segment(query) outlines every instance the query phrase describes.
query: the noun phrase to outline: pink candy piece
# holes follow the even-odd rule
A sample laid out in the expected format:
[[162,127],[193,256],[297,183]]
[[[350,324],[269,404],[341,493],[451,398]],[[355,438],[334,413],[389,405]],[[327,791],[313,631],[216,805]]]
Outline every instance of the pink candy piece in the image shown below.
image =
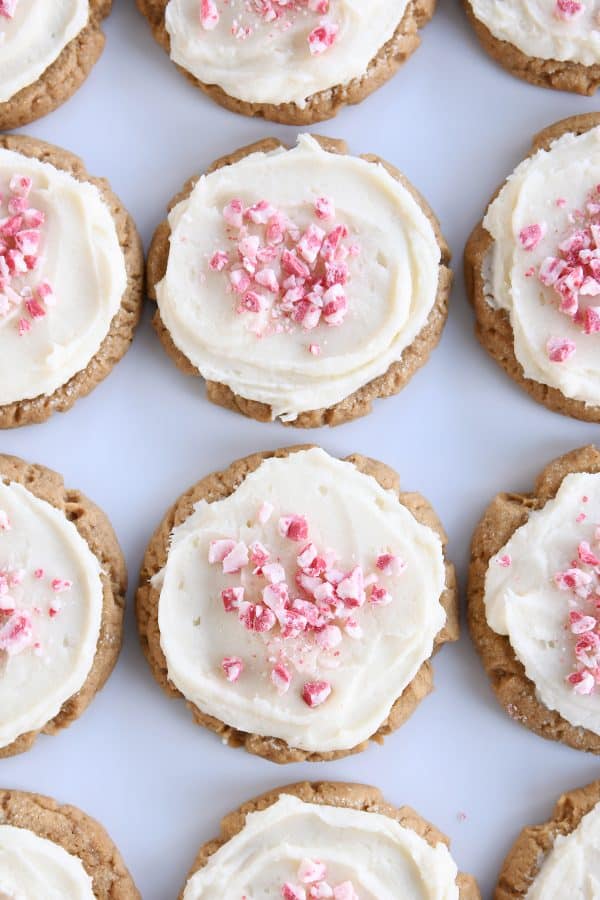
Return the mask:
[[52,590],[56,593],[63,593],[70,590],[72,587],[72,581],[66,579],[54,578],[51,583]]
[[242,201],[238,199],[232,199],[225,207],[223,211],[223,216],[227,224],[234,228],[238,229],[242,227],[244,210]]
[[381,586],[374,585],[369,592],[369,603],[378,606],[387,606],[393,602],[393,598],[391,594]]
[[585,8],[584,4],[575,0],[556,0],[555,9],[555,16],[562,20],[569,21],[580,16],[584,12]]
[[328,681],[320,680],[318,681],[306,682],[303,687],[302,694],[302,698],[309,707],[314,708],[320,705],[326,701],[330,695],[332,690],[331,684]]
[[214,271],[221,272],[229,263],[229,258],[228,254],[224,251],[216,251],[211,258],[209,262],[209,267]]
[[308,37],[309,48],[311,55],[321,55],[334,45],[339,30],[339,26],[332,22],[323,19],[320,24],[312,30]]
[[301,515],[293,515],[281,517],[278,524],[279,533],[290,540],[295,541],[302,541],[307,539],[308,535],[308,526],[306,518]]
[[270,518],[274,509],[273,505],[267,501],[263,501],[259,509],[257,517],[259,523],[266,524]]
[[221,539],[217,540],[211,541],[208,553],[208,560],[210,564],[218,562],[222,562],[234,547],[236,542],[230,539]]
[[244,598],[244,588],[240,586],[241,587],[236,587],[224,589],[221,593],[221,596],[224,608],[227,613],[238,609]]
[[271,680],[280,695],[286,694],[290,686],[292,678],[291,672],[289,670],[284,664],[280,663],[274,666],[271,672]]
[[235,574],[248,564],[249,560],[248,548],[244,542],[237,542],[222,560],[223,574]]
[[306,900],[306,892],[302,887],[286,882],[281,889],[281,895],[284,900]]
[[240,677],[245,667],[241,658],[233,656],[223,657],[221,665],[222,668],[228,681],[235,683]]
[[327,220],[335,217],[335,208],[333,200],[329,197],[321,196],[315,202],[315,213],[317,217],[322,220]]
[[299,866],[297,875],[300,882],[304,884],[311,884],[322,881],[326,878],[327,871],[324,863],[306,858],[301,861]]
[[360,900],[350,881],[347,881],[335,887],[333,891],[333,896],[334,900]]
[[13,18],[17,7],[18,0],[0,0],[0,16],[7,18]]
[[211,0],[201,0],[200,11],[200,20],[203,29],[209,31],[217,27],[220,17],[216,4]]
[[595,679],[591,672],[586,670],[579,672],[574,672],[567,676],[567,680],[572,686],[575,693],[583,695],[588,695],[592,693],[595,685]]
[[247,630],[259,633],[264,633],[270,631],[275,625],[277,620],[273,612],[268,608],[263,607],[259,604],[252,604],[243,602],[239,608],[239,618],[241,622]]
[[574,355],[576,351],[576,345],[572,340],[565,338],[551,338],[547,343],[547,351],[548,357],[552,362],[563,363]]
[[0,629],[0,651],[4,651],[10,655],[15,655],[30,647],[33,642],[33,627],[31,616],[28,612],[23,610],[12,614]]
[[519,231],[519,239],[524,250],[530,252],[536,248],[545,235],[547,228],[544,222],[540,224],[534,224],[526,226]]
[[365,603],[364,576],[361,567],[357,566],[347,575],[340,581],[337,587],[337,594],[341,599],[345,601],[346,605],[352,607],[360,607]]

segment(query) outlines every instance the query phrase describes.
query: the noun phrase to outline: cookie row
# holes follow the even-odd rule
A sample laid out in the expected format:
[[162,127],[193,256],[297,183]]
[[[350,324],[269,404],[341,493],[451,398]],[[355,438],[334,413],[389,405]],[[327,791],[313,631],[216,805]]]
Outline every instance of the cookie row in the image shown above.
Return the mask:
[[[280,763],[330,760],[358,752],[398,728],[433,688],[431,657],[444,643],[458,639],[458,601],[454,568],[445,555],[446,535],[433,509],[420,494],[400,490],[398,475],[384,464],[355,454],[342,461],[313,445],[251,455],[201,480],[177,500],[154,532],[143,561],[137,595],[137,617],[142,647],[155,677],[169,696],[184,698],[198,724],[215,731],[224,742]],[[592,752],[600,753],[600,451],[588,446],[555,460],[543,470],[532,495],[504,494],[494,499],[474,533],[468,595],[470,629],[497,696],[511,717],[540,734]],[[105,515],[80,492],[66,488],[56,472],[2,455],[0,493],[0,758],[28,750],[41,731],[51,735],[78,718],[108,678],[120,650],[127,574],[118,542]]]
[[[259,895],[287,900],[358,900],[362,897],[392,898],[427,897],[436,900],[481,900],[474,877],[458,872],[446,837],[409,807],[394,808],[377,789],[365,785],[327,782],[304,783],[279,788],[247,802],[223,818],[220,835],[200,848],[180,895],[180,900],[232,900]],[[72,806],[61,806],[49,798],[17,791],[0,790],[0,889],[8,896],[44,897],[48,900],[63,900],[66,896],[84,900],[137,900],[140,896],[118,851],[100,824]],[[549,822],[524,828],[506,858],[494,894],[495,900],[545,900],[583,895],[598,879],[597,847],[600,830],[600,781],[561,796]]]
[[[262,421],[274,419],[300,427],[341,424],[369,412],[374,399],[399,392],[436,346],[446,319],[451,282],[449,250],[429,205],[394,167],[375,156],[351,156],[344,142],[304,134],[291,149],[274,139],[263,140],[215,162],[204,175],[191,178],[171,203],[168,219],[157,227],[147,259],[148,292],[157,304],[153,325],[168,353],[183,371],[205,377],[209,400]],[[23,136],[3,136],[0,147],[0,428],[43,421],[55,410],[64,411],[96,385],[128,349],[140,313],[143,289],[143,256],[134,223],[105,181],[92,178],[74,155]],[[600,114],[565,119],[538,135],[531,153],[502,187],[468,242],[464,259],[468,291],[476,311],[478,337],[511,376],[548,408],[590,421],[600,422],[600,380],[597,359],[600,319]]]
[[[434,14],[435,0],[402,0],[393,4],[376,0],[358,6],[346,0],[181,0],[138,0],[139,9],[147,18],[154,35],[185,75],[210,98],[236,112],[289,124],[305,125],[333,117],[345,104],[356,104],[388,80],[420,44],[419,31]],[[111,0],[0,0],[0,35],[3,53],[0,62],[0,129],[10,129],[27,124],[55,109],[80,87],[102,52],[104,39],[100,23],[111,12]],[[592,95],[600,82],[600,26],[594,0],[466,0],[467,12],[484,47],[512,72],[534,83]]]

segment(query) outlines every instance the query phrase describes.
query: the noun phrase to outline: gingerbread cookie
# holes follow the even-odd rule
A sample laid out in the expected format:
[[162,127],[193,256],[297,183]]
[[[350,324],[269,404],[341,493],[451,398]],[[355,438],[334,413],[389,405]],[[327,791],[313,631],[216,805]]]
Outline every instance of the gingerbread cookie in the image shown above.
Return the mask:
[[[448,839],[409,807],[397,808],[386,803],[379,790],[368,785],[327,782],[303,782],[271,791],[246,803],[223,819],[220,837],[202,846],[179,900],[199,900],[211,897],[233,900],[240,897],[275,896],[290,900],[309,900],[313,898],[332,898],[336,900],[356,900],[360,897],[399,898],[409,899],[426,896],[438,900],[479,900],[480,894],[476,882],[471,876],[460,873],[449,851]],[[251,867],[245,864],[251,856],[253,863]]]
[[125,562],[112,528],[105,514],[79,491],[66,488],[60,475],[42,466],[29,464],[15,457],[0,455],[0,710],[0,758],[29,750],[40,732],[53,735],[80,716],[111,673],[120,651],[127,579]]
[[55,411],[66,411],[80,397],[90,392],[112,369],[130,345],[141,310],[143,291],[143,253],[134,222],[104,180],[89,177],[80,159],[60,148],[23,136],[0,136],[0,351],[0,429],[45,421]]
[[600,753],[600,691],[597,686],[600,670],[600,527],[600,451],[592,446],[571,452],[549,464],[540,474],[533,494],[500,494],[492,501],[473,536],[469,584],[469,621],[471,633],[499,701],[511,717],[545,738],[559,740],[575,748]]
[[210,400],[264,422],[276,418],[299,427],[339,424],[370,412],[373,399],[397,393],[426,360],[438,341],[446,319],[451,279],[448,249],[429,206],[396,170],[374,156],[350,157],[345,143],[303,134],[292,150],[273,139],[259,142],[213,164],[206,175],[190,180],[172,203],[169,218],[156,231],[149,254],[147,274],[150,295],[159,303],[154,325],[166,349],[184,371],[204,376]]
[[28,124],[57,108],[74,94],[85,80],[102,52],[104,44],[101,22],[111,12],[111,0],[0,0],[0,130],[8,130]]
[[150,542],[142,568],[137,599],[138,623],[144,651],[159,683],[172,696],[184,696],[198,723],[218,733],[223,741],[278,762],[334,759],[365,749],[370,738],[379,740],[401,725],[432,688],[431,654],[444,642],[458,638],[457,601],[454,569],[444,558],[445,535],[432,509],[419,494],[400,493],[397,475],[383,464],[355,455],[341,462],[318,448],[297,447],[248,457],[194,485],[169,511]]
[[345,105],[358,103],[389,79],[421,43],[418,32],[431,18],[435,9],[435,0],[404,0],[391,4],[381,0],[358,4],[342,0],[254,0],[247,2],[223,0],[138,0],[138,6],[149,22],[155,37],[186,76],[212,99],[232,111],[287,124],[306,125],[333,117]]
[[464,0],[468,16],[484,49],[498,62],[514,75],[536,85],[588,95],[594,94],[600,83],[600,30],[599,9],[596,0]]
[[472,233],[465,251],[465,268],[468,293],[475,308],[477,320],[476,333],[482,344],[516,382],[538,401],[553,410],[587,421],[600,422],[600,299],[600,114],[588,114],[567,119],[547,128],[535,138],[530,156],[520,164],[492,201],[483,220]]
[[580,789],[568,792],[560,797],[549,821],[523,829],[505,860],[494,896],[495,900],[517,900],[522,897],[531,900],[561,900],[572,898],[597,897],[600,880],[600,782],[594,782]]
[[36,794],[10,790],[0,790],[0,898],[41,898],[48,900],[139,900],[140,896],[118,850],[102,826],[77,808],[69,805],[60,805],[52,799]]

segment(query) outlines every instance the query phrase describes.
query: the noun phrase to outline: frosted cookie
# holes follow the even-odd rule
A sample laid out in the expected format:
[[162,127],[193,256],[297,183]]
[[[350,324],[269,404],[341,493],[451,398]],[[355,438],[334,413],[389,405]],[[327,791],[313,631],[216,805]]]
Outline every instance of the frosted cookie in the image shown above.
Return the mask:
[[475,228],[465,250],[465,268],[468,291],[476,312],[478,339],[510,376],[534,398],[548,408],[587,421],[600,421],[600,114],[588,114],[564,120],[537,135],[530,156],[518,166],[491,203],[482,223]]
[[80,397],[90,392],[112,369],[130,345],[141,310],[143,281],[143,254],[134,223],[105,180],[89,177],[80,159],[62,149],[22,136],[0,136],[0,429],[44,421],[55,411],[66,411]]
[[[329,782],[311,783],[304,782],[274,790],[246,803],[223,819],[220,836],[201,847],[179,900],[235,900],[261,897],[307,900],[314,898],[332,898],[336,900],[397,900],[479,900],[480,894],[474,879],[457,871],[457,867],[449,851],[447,838],[407,806],[396,808],[385,802],[379,790],[367,785]],[[252,867],[246,864],[251,857]]]
[[199,482],[176,502],[152,537],[143,563],[137,599],[138,621],[143,648],[157,680],[170,696],[184,696],[198,723],[218,733],[225,742],[279,762],[332,759],[365,749],[370,738],[380,741],[402,723],[432,688],[431,654],[443,643],[458,638],[457,603],[454,569],[443,554],[446,539],[435,513],[420,495],[400,492],[397,474],[382,464],[356,455],[340,462],[315,446],[252,455]]
[[59,804],[50,798],[35,794],[11,790],[0,790],[0,897],[15,900],[39,898],[45,900],[139,900],[140,896],[118,850],[102,826],[96,821],[73,806]]
[[562,795],[556,805],[550,820],[541,824],[524,828],[505,859],[493,900],[516,900],[521,897],[530,900],[580,900],[599,897],[600,893],[600,782],[594,782],[585,787]]
[[149,22],[155,37],[186,76],[215,101],[233,111],[286,124],[309,124],[333,117],[344,105],[358,103],[389,79],[421,43],[417,31],[430,20],[435,10],[435,0],[401,0],[392,4],[379,0],[357,4],[348,0],[181,0],[138,0],[138,6]]
[[5,130],[25,125],[54,110],[74,94],[87,77],[102,52],[105,40],[101,28],[101,22],[110,12],[112,0],[4,0],[0,0],[0,129]]
[[467,12],[482,45],[494,59],[515,75],[537,85],[589,95],[595,92],[600,82],[600,6],[597,0],[464,0]]
[[0,455],[0,710],[0,759],[29,749],[40,732],[53,735],[80,716],[111,673],[120,651],[127,576],[125,563],[117,539],[105,514],[79,491],[66,488],[60,475],[39,465],[31,465],[15,457]]
[[532,494],[501,493],[491,502],[473,537],[469,584],[469,620],[471,633],[498,698],[511,717],[542,736],[564,742],[577,749],[600,753],[600,544],[600,453],[593,445],[572,452],[550,463],[541,473]]
[[375,156],[350,157],[343,142],[303,135],[292,150],[271,138],[215,162],[205,175],[190,180],[172,203],[168,220],[157,228],[149,253],[147,275],[150,295],[158,302],[154,325],[166,349],[184,371],[204,376],[211,401],[262,421],[278,418],[299,427],[340,424],[370,411],[373,399],[398,392],[426,360],[438,341],[446,319],[451,278],[448,249],[431,209],[398,172]]

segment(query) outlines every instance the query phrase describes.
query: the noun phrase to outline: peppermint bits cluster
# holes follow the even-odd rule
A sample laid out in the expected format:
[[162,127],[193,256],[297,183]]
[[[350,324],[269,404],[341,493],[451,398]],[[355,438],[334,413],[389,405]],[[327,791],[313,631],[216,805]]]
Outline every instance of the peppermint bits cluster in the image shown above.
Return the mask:
[[28,199],[32,188],[32,180],[27,176],[16,174],[10,179],[7,196],[0,195],[0,319],[15,316],[18,334],[23,337],[30,331],[35,322],[45,317],[56,301],[52,287],[47,280],[39,280],[32,288],[30,276],[39,266],[45,216],[43,212],[31,206]]
[[[276,31],[288,31],[301,16],[306,18],[320,16],[322,17],[307,35],[308,52],[313,56],[321,55],[334,45],[339,33],[339,25],[326,17],[330,6],[330,0],[221,0],[221,6],[227,6],[234,14],[230,30],[232,37],[239,40],[246,40],[261,29],[265,37],[272,38]],[[217,28],[221,20],[221,12],[217,0],[200,0],[200,23],[203,30],[209,32]]]
[[[546,256],[538,267],[533,267],[525,274],[536,275],[541,284],[550,289],[559,310],[585,334],[590,335],[600,333],[600,301],[596,300],[600,295],[600,184],[589,193],[583,210],[574,210],[569,215],[571,228],[559,244],[555,255]],[[552,362],[563,363],[576,353],[576,342],[566,337],[554,336],[548,340],[546,348],[548,357]],[[528,252],[534,250],[546,236],[547,230],[545,223],[536,223],[521,229],[519,236],[523,249]],[[565,207],[565,200],[559,199],[556,206]]]
[[562,21],[569,22],[581,16],[585,11],[585,5],[577,0],[556,0],[554,10],[555,17]]
[[[297,514],[279,515],[271,545],[257,540],[250,544],[238,538],[221,538],[211,541],[208,551],[209,565],[219,565],[230,583],[221,590],[220,600],[225,614],[236,615],[240,626],[260,638],[264,645],[267,674],[272,691],[284,696],[294,685],[297,694],[308,707],[315,708],[326,702],[333,690],[330,679],[322,675],[340,665],[343,640],[358,641],[363,637],[363,629],[358,619],[359,612],[364,607],[374,610],[394,602],[388,583],[381,580],[403,574],[406,565],[396,556],[384,551],[374,559],[372,571],[366,572],[360,564],[349,568],[342,566],[336,550],[321,548],[311,539],[309,525],[305,515]],[[226,655],[221,662],[222,675],[231,683],[238,682],[244,675],[245,661],[237,655]],[[271,504],[261,504],[255,521],[264,527],[272,517],[274,510]],[[287,565],[272,547],[283,542]]]
[[[238,314],[252,314],[248,328],[260,337],[275,333],[289,333],[299,328],[307,332],[314,330],[320,323],[334,328],[342,325],[348,312],[347,284],[350,278],[350,262],[361,253],[358,245],[350,241],[349,229],[343,224],[336,224],[334,201],[328,197],[319,197],[309,206],[310,220],[301,227],[266,199],[246,207],[240,199],[231,199],[222,212],[229,248],[217,248],[208,262],[209,270],[222,273],[228,282],[228,287],[235,297]],[[313,355],[320,354],[320,345],[311,344],[309,348]]]
[[577,553],[569,568],[554,575],[554,582],[559,589],[567,593],[569,609],[566,628],[572,637],[571,649],[574,657],[572,670],[567,677],[567,682],[577,694],[588,695],[595,691],[600,682],[600,526],[595,529],[593,542],[581,541],[577,548]]
[[327,866],[322,862],[305,858],[300,863],[297,874],[297,883],[285,882],[281,888],[281,897],[285,900],[320,900],[320,898],[330,898],[330,900],[360,900],[359,896],[355,890],[352,882],[348,880],[333,886],[327,879]]

